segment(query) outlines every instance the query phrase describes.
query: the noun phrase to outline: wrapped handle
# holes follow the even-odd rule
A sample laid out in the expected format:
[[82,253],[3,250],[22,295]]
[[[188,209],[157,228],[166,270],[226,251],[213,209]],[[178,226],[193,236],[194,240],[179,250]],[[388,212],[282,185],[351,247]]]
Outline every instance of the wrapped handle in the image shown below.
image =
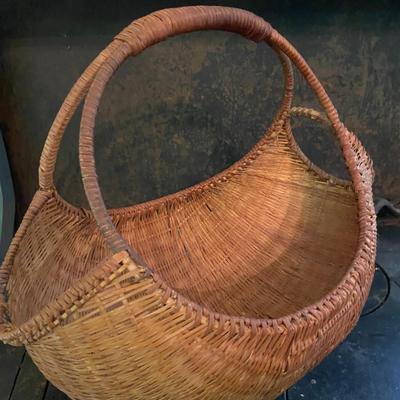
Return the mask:
[[[121,44],[135,34],[131,31],[137,29],[149,16],[135,21],[118,35],[92,62],[86,69],[71,89],[64,101],[50,129],[40,158],[39,175],[39,186],[42,191],[50,191],[54,189],[54,172],[57,158],[62,138],[71,119],[79,105],[86,95],[88,90],[96,75],[103,63],[110,58],[114,51],[121,46]],[[283,113],[287,113],[290,107],[293,95],[293,75],[291,65],[286,56],[277,50],[283,69],[285,85],[284,96],[279,110],[276,117],[276,120],[280,118]],[[173,10],[184,14],[185,13],[201,12],[207,9],[212,10],[233,10],[220,7],[187,7]],[[242,33],[246,36],[256,38],[253,34],[248,24],[247,28],[242,22]],[[201,28],[204,29],[224,29],[222,20],[218,25]],[[235,10],[239,14],[251,14],[241,10]],[[153,14],[160,15],[163,11]],[[238,31],[232,28],[231,31]],[[203,18],[208,16],[204,15]]]
[[[131,249],[115,229],[108,215],[100,190],[94,164],[93,133],[95,117],[101,96],[109,79],[128,56],[136,55],[148,47],[167,38],[178,34],[201,30],[223,30],[237,33],[256,42],[262,41],[272,33],[272,27],[262,19],[247,11],[234,8],[198,6],[162,10],[135,21],[114,38],[121,43],[103,64],[95,76],[96,83],[91,86],[92,99],[86,99],[84,108],[85,112],[81,121],[80,152],[80,159],[83,181],[88,200],[99,227],[113,251],[129,250],[134,260],[144,266],[144,263],[136,252]],[[284,68],[286,85],[284,98],[277,119],[281,119],[284,113],[288,114],[293,93],[293,79],[290,61],[276,48]]]
[[306,62],[293,46],[265,21],[249,12],[232,8],[199,6],[163,10],[149,15],[134,22],[115,38],[121,43],[113,51],[97,72],[86,98],[81,121],[80,144],[80,162],[84,187],[92,211],[100,229],[112,251],[116,253],[123,250],[128,250],[135,262],[146,267],[144,263],[135,251],[129,247],[112,222],[103,200],[96,173],[94,153],[94,128],[97,111],[101,97],[107,83],[117,69],[128,56],[138,54],[146,48],[173,35],[197,30],[220,29],[235,32],[255,41],[265,41],[275,49],[284,53],[297,67],[315,93],[324,109],[342,149],[345,162],[350,174],[356,192],[365,190],[366,185],[370,185],[371,178],[370,162],[359,141],[354,142],[353,137],[341,122],[336,110],[320,82]]

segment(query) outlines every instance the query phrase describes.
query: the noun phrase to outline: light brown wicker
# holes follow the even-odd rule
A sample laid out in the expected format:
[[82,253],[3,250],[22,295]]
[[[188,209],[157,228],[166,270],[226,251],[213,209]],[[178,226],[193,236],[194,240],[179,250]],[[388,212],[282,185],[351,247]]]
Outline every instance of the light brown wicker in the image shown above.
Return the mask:
[[[354,135],[345,128],[324,89],[308,65],[291,44],[261,18],[240,9],[199,6],[159,11],[132,23],[95,59],[74,86],[62,106],[52,126],[41,157],[39,189],[11,245],[1,270],[1,340],[14,345],[24,345],[44,375],[73,399],[273,399],[324,358],[349,332],[356,323],[368,293],[373,275],[376,240],[376,229],[372,198],[373,168],[367,153]],[[93,134],[96,113],[103,90],[116,69],[125,59],[166,38],[181,33],[210,29],[218,29],[236,32],[257,42],[264,41],[277,51],[284,69],[285,89],[281,106],[270,128],[256,146],[237,163],[206,181],[174,194],[136,206],[106,211],[96,176],[93,148]],[[315,93],[326,114],[302,108],[293,108],[291,113],[329,122],[341,147],[351,182],[339,180],[314,166],[299,149],[292,136],[290,125],[293,78],[289,59],[294,63]],[[80,102],[86,95],[81,124],[80,159],[84,185],[91,211],[75,208],[60,197],[53,186],[53,173],[59,145],[65,129]]]

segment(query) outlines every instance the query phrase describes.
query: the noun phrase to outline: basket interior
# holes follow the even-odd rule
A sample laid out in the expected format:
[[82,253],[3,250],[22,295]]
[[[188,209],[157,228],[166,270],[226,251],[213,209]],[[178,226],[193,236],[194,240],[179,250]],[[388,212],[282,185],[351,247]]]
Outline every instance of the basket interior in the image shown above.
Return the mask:
[[[232,173],[227,180],[203,191],[194,191],[183,199],[111,211],[112,217],[120,232],[169,285],[192,300],[214,311],[233,315],[260,318],[275,318],[290,314],[317,301],[337,286],[350,266],[356,252],[359,233],[356,200],[353,189],[336,184],[329,184],[312,168],[304,162],[284,134],[271,140],[259,149],[263,151],[241,173]],[[32,317],[110,254],[90,214],[67,204],[55,193],[40,210],[24,237],[16,256],[8,285],[9,309],[13,322],[18,325]]]

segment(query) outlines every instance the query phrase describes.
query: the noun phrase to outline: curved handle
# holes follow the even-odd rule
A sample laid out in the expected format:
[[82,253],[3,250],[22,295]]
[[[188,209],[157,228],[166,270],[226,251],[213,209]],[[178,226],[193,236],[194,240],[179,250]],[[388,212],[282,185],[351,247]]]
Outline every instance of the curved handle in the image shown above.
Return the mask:
[[[82,177],[90,206],[94,213],[100,229],[113,251],[129,250],[133,258],[143,266],[143,260],[133,251],[116,231],[106,210],[99,187],[94,165],[93,135],[94,121],[100,98],[106,84],[120,64],[129,56],[138,54],[150,45],[177,34],[199,30],[219,29],[238,33],[255,41],[260,41],[270,34],[272,29],[265,21],[251,13],[244,10],[220,7],[197,6],[163,10],[149,15],[134,22],[115,37],[120,44],[103,64],[96,76],[97,84],[92,86],[92,98],[86,101],[84,108],[93,118],[83,117],[81,123],[80,158]],[[290,64],[285,56],[275,49],[280,56],[285,72],[286,85],[284,98],[277,119],[281,119],[283,114],[288,113],[293,93],[293,77]],[[97,92],[93,97],[93,91]]]
[[[135,21],[118,35],[91,63],[76,82],[68,94],[60,108],[50,129],[43,148],[40,160],[39,173],[39,186],[41,190],[47,191],[54,189],[54,174],[57,157],[63,135],[71,119],[79,105],[85,96],[93,80],[102,64],[109,59],[114,50],[120,46],[122,41],[128,38],[133,25],[138,25],[143,19]],[[276,119],[279,119],[283,112],[287,112],[290,107],[291,100],[293,96],[293,76],[290,63],[286,56],[278,52],[283,68],[285,86],[284,97],[277,115]],[[250,29],[245,36],[253,36]],[[204,7],[189,7],[185,9],[193,8],[206,8]],[[209,7],[214,9],[217,7]]]
[[113,41],[110,45],[105,48],[92,62],[83,73],[73,86],[61,106],[52,124],[45,142],[41,155],[39,169],[39,185],[40,189],[45,191],[53,189],[54,183],[54,173],[57,157],[64,132],[76,110],[86,94],[98,70],[103,63],[118,45],[117,41]]
[[[108,81],[116,70],[129,55],[137,54],[149,46],[170,36],[185,32],[208,29],[221,29],[236,32],[256,41],[264,40],[274,48],[286,54],[297,67],[315,93],[324,108],[342,148],[344,158],[356,191],[363,191],[365,183],[361,174],[367,171],[363,166],[363,161],[358,159],[350,142],[349,133],[340,120],[337,112],[321,84],[311,69],[295,48],[266,22],[253,14],[246,11],[231,8],[199,6],[163,10],[137,20],[116,37],[121,43],[99,69],[87,95],[81,119],[80,146],[80,162],[84,187],[92,211],[100,229],[111,249],[115,252],[126,250],[130,251],[133,259],[138,263],[145,266],[142,260],[129,246],[116,229],[110,218],[103,200],[96,173],[94,154],[94,133],[95,119],[101,96]],[[359,145],[356,150],[361,150]]]

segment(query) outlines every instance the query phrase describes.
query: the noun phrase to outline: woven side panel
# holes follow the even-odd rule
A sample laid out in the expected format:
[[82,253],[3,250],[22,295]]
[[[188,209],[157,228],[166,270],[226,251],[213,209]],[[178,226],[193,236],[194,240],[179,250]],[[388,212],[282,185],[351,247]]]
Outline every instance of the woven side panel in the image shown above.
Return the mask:
[[[304,163],[290,145],[286,133],[275,132],[256,149],[257,156],[248,159],[217,182],[202,186],[199,190],[187,193],[186,197],[159,204],[114,211],[112,217],[121,233],[154,269],[177,291],[214,311],[257,318],[277,317],[289,314],[318,300],[338,284],[353,259],[357,245],[358,227],[354,192],[320,177]],[[15,261],[8,288],[10,294],[9,305],[14,322],[20,323],[36,313],[109,254],[90,214],[66,206],[57,196],[52,196],[37,216],[24,237]]]
[[74,214],[69,212],[52,196],[34,218],[20,244],[15,258],[7,288],[9,294],[8,305],[11,319],[17,326],[36,314],[45,306],[53,301],[74,283],[75,283],[90,270],[97,265],[110,254],[97,231],[95,222],[84,213]]
[[134,268],[130,270],[128,265],[127,270],[73,315],[68,325],[56,328],[54,332],[28,347],[28,351],[38,366],[51,381],[73,399],[88,400],[115,398],[126,400],[135,398],[146,399],[274,399],[285,388],[292,384],[330,352],[347,334],[356,321],[365,296],[366,291],[356,287],[351,296],[337,310],[321,309],[321,315],[310,316],[291,325],[257,327],[253,330],[230,321],[222,322],[216,319],[206,318],[197,319],[197,311],[187,306],[179,306],[176,301],[170,298],[163,302],[164,292],[150,279],[136,283]]

